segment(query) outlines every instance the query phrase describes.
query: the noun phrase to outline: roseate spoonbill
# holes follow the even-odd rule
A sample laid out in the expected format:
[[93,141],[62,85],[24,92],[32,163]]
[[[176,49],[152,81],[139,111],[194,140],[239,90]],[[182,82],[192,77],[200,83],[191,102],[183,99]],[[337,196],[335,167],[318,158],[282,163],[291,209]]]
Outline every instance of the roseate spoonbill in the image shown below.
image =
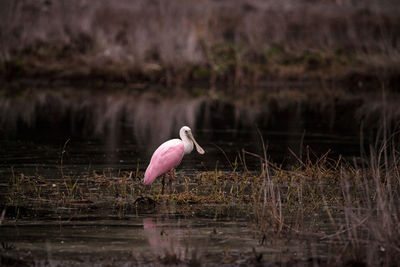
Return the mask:
[[[144,180],[145,185],[152,184],[157,177],[165,173],[170,170],[179,165],[182,159],[185,154],[189,154],[193,150],[193,146],[195,145],[197,152],[203,155],[205,152],[199,145],[194,138],[192,134],[191,129],[187,126],[183,126],[180,130],[179,135],[181,139],[172,139],[165,142],[159,146],[153,154],[151,158],[150,163],[147,168],[145,173]],[[163,179],[162,193],[164,193],[164,177]]]

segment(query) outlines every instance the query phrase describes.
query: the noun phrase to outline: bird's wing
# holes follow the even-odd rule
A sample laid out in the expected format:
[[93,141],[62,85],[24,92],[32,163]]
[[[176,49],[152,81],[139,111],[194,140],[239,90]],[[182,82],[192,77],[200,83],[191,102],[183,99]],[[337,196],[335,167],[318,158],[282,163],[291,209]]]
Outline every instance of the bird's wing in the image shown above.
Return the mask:
[[184,146],[181,140],[176,139],[165,142],[154,152],[149,165],[146,170],[144,182],[147,184],[151,184],[158,176],[164,173],[178,165],[181,161],[183,157],[184,153]]
[[[166,172],[167,171],[178,165],[181,161],[183,157],[184,153],[184,147],[182,141],[179,140],[179,142],[174,142],[164,143],[165,145],[160,147],[160,150],[156,151],[153,156],[151,162],[151,164],[154,160],[154,162],[161,172],[159,175]],[[170,141],[174,141],[176,140],[172,140]]]

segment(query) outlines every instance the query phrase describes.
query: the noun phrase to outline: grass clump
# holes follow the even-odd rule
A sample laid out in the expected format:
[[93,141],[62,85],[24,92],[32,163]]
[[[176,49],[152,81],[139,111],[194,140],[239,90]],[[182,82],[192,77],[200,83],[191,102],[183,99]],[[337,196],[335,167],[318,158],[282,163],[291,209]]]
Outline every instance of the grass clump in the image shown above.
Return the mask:
[[[254,216],[260,235],[260,245],[276,236],[307,236],[327,245],[332,252],[327,257],[327,264],[345,264],[353,262],[371,266],[378,265],[390,266],[399,262],[400,240],[400,225],[398,209],[400,202],[400,179],[398,151],[393,148],[390,154],[385,145],[380,150],[371,156],[369,162],[361,167],[347,162],[341,159],[332,161],[326,155],[311,161],[308,151],[307,158],[304,162],[297,157],[299,161],[298,167],[288,171],[283,171],[271,164],[265,157],[262,172],[263,179],[262,186],[253,191],[253,198]],[[329,233],[319,228],[319,223],[322,218],[329,221],[331,227]]]

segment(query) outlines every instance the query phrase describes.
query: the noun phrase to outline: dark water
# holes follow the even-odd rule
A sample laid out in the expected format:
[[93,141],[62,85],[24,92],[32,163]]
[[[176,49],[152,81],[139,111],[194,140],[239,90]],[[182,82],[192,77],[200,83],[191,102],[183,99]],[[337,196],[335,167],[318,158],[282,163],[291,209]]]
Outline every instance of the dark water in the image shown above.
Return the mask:
[[[64,140],[59,140],[45,143],[49,139],[32,141],[24,140],[1,140],[0,165],[1,173],[3,177],[7,176],[12,168],[19,173],[30,175],[37,173],[54,178],[60,173],[61,157],[63,161],[62,167],[67,173],[74,174],[109,171],[134,171],[138,168],[144,172],[150,157],[143,145],[135,143],[129,136],[126,140],[111,147],[102,140],[90,140],[69,139],[66,148],[66,153],[62,154]],[[195,152],[185,157],[178,169],[187,172],[214,170],[215,168],[228,171],[233,169],[236,161],[239,170],[244,168],[239,157],[243,155],[242,149],[262,156],[262,145],[253,131],[224,130],[220,132],[213,130],[213,135],[218,137],[220,141],[210,142],[209,137],[210,129],[198,129],[195,133],[199,142],[206,151],[206,155],[200,155]],[[343,137],[325,134],[304,135],[300,133],[289,133],[264,131],[264,136],[268,142],[268,155],[275,162],[291,163],[295,161],[289,151],[288,147],[296,153],[300,153],[301,142],[310,146],[317,155],[321,155],[328,150],[333,148],[331,155],[336,156],[340,153],[351,158],[359,155],[359,138],[352,136]],[[260,161],[255,157],[246,155],[246,167],[251,170],[260,170]]]
[[[102,266],[113,265],[152,264],[196,264],[257,264],[256,255],[263,255],[260,261],[264,264],[288,262],[292,259],[305,262],[318,260],[329,249],[329,242],[321,240],[317,237],[296,235],[292,237],[284,235],[269,236],[263,241],[248,211],[249,207],[245,206],[227,207],[222,206],[194,207],[188,212],[179,211],[170,206],[160,207],[155,211],[148,213],[138,213],[134,211],[126,211],[122,214],[112,209],[102,209],[95,212],[80,212],[76,209],[54,211],[42,214],[39,218],[33,218],[21,212],[21,217],[17,222],[8,221],[0,227],[0,236],[11,248],[4,251],[3,257],[17,255],[27,263],[39,265],[69,265],[80,266],[98,264]],[[319,231],[330,232],[329,224],[320,225]]]
[[[278,164],[289,165],[296,162],[289,149],[303,160],[309,154],[313,160],[329,150],[332,159],[341,155],[350,160],[358,158],[379,128],[382,117],[378,111],[384,110],[388,125],[397,118],[398,110],[396,103],[382,101],[378,95],[350,96],[318,95],[300,101],[297,97],[275,95],[253,100],[232,101],[209,97],[187,98],[161,98],[148,94],[139,95],[129,91],[99,91],[71,89],[59,90],[27,90],[0,97],[0,184],[4,189],[13,174],[36,175],[49,179],[59,179],[61,175],[60,167],[73,177],[90,175],[94,171],[110,177],[121,171],[144,171],[155,148],[166,140],[177,137],[181,126],[190,125],[197,140],[206,151],[206,155],[199,155],[195,151],[185,157],[177,171],[192,174],[198,171],[219,169],[226,171],[248,169],[254,171],[260,170],[260,160],[243,151],[263,155],[261,134],[267,148],[268,159]],[[93,265],[178,264],[204,263],[213,265],[226,264],[255,264],[261,252],[263,264],[302,261],[306,264],[316,264],[328,256],[329,244],[312,235],[304,236],[268,236],[261,246],[261,240],[249,206],[240,207],[232,202],[228,205],[202,206],[189,206],[183,211],[172,205],[162,206],[153,211],[120,210],[116,207],[71,206],[54,209],[7,207],[6,215],[0,227],[0,240],[3,244],[1,261],[16,265]],[[331,225],[325,217],[318,219],[311,217],[303,219],[318,220],[316,232],[329,233]],[[22,257],[21,263],[14,261]]]
[[[295,161],[289,150],[304,158],[308,148],[317,157],[330,150],[331,157],[342,155],[349,159],[360,157],[360,132],[366,127],[374,128],[370,113],[374,114],[374,110],[366,109],[372,100],[357,97],[341,99],[336,96],[300,101],[295,97],[272,97],[247,103],[226,101],[206,97],[190,98],[160,98],[149,95],[138,95],[128,91],[107,91],[100,93],[93,90],[63,89],[58,90],[42,89],[22,92],[0,98],[0,170],[3,178],[10,174],[11,166],[15,171],[27,174],[58,175],[63,147],[67,141],[65,152],[62,157],[64,170],[74,175],[93,171],[144,170],[147,165],[152,153],[159,144],[171,138],[177,138],[180,127],[186,125],[192,127],[195,137],[207,152],[203,157],[194,152],[185,158],[178,170],[191,172],[195,170],[232,170],[237,162],[237,169],[260,170],[260,159],[247,155],[243,161],[243,150],[262,155],[263,150],[258,128],[268,149],[268,157],[275,163],[286,165]],[[369,97],[376,102],[380,103],[378,98]]]

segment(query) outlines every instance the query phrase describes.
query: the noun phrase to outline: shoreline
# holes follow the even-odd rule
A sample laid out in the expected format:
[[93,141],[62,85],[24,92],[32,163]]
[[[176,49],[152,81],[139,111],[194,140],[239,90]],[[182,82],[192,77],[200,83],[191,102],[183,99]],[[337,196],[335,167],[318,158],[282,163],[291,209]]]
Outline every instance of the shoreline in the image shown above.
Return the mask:
[[27,86],[39,87],[44,86],[77,86],[81,85],[99,88],[106,86],[127,87],[140,91],[150,87],[162,87],[180,91],[198,87],[215,89],[219,92],[221,88],[226,88],[230,91],[238,91],[242,88],[295,87],[314,85],[324,87],[337,87],[348,88],[352,90],[361,89],[372,89],[381,88],[383,84],[388,90],[394,89],[400,84],[398,68],[388,66],[377,68],[371,66],[357,67],[346,67],[339,72],[331,71],[324,71],[324,68],[318,68],[313,71],[297,69],[287,71],[284,65],[275,66],[275,71],[268,70],[268,65],[261,66],[257,78],[251,77],[255,74],[241,75],[239,80],[236,73],[216,74],[208,67],[201,67],[205,74],[201,77],[196,77],[195,72],[201,66],[190,66],[180,74],[172,68],[160,68],[156,71],[148,72],[142,69],[132,69],[128,65],[115,68],[97,68],[93,66],[84,66],[85,70],[79,69],[73,64],[66,64],[58,62],[52,62],[63,66],[58,68],[47,67],[45,63],[41,66],[32,61],[21,59],[14,62],[5,62],[0,70],[0,80],[3,84],[3,89]]

